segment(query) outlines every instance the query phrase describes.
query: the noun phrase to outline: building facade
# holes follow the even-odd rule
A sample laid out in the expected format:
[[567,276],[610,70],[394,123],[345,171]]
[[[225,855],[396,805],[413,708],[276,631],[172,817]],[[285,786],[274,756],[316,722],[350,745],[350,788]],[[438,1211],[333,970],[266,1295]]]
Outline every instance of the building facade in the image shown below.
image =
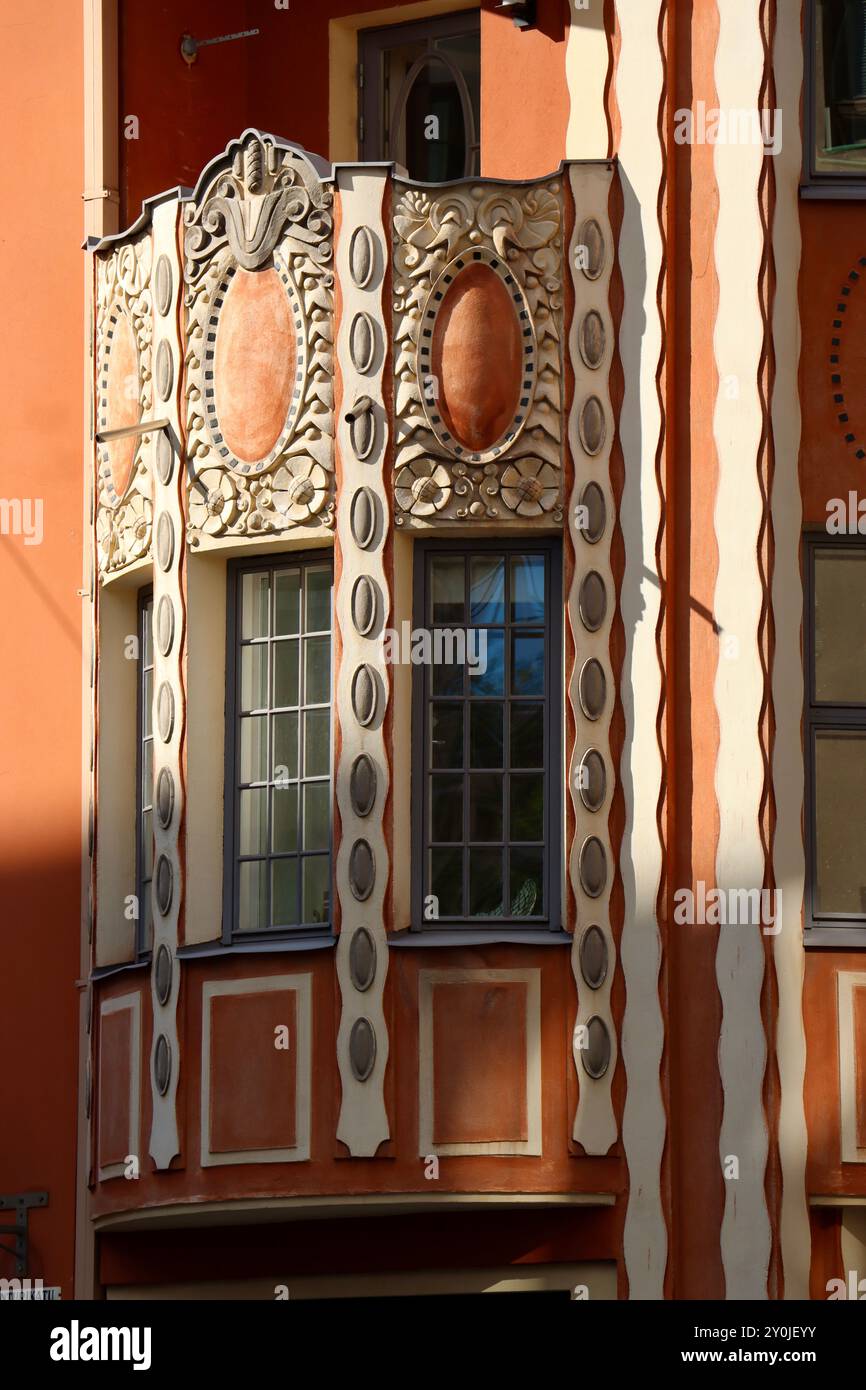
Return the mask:
[[[866,1265],[866,902],[861,882],[866,691],[857,616],[866,601],[863,282],[866,169],[866,5],[855,0],[613,0],[361,5],[85,0],[82,13],[56,3],[38,48],[28,19],[3,58],[9,121],[37,95],[38,108],[12,153],[17,220],[52,249],[32,284],[9,243],[0,258],[8,285],[4,564],[10,717],[4,724],[5,961],[10,989],[7,1104],[21,1119],[0,1162],[0,1188],[26,1236],[13,1269],[80,1297],[325,1297],[507,1289],[567,1291],[593,1299],[821,1298]],[[55,756],[32,776],[47,726]]]

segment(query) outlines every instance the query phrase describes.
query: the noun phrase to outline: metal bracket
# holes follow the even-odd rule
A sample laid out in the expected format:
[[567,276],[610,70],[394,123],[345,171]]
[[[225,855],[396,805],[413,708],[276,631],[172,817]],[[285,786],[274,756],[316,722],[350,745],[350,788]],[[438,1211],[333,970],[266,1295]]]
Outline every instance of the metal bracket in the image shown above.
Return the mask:
[[0,1243],[0,1249],[14,1256],[16,1263],[16,1276],[24,1276],[27,1270],[28,1258],[28,1209],[34,1207],[44,1207],[48,1205],[48,1191],[0,1195],[0,1211],[14,1209],[16,1225],[12,1226],[0,1226],[0,1236],[14,1236],[14,1249]]

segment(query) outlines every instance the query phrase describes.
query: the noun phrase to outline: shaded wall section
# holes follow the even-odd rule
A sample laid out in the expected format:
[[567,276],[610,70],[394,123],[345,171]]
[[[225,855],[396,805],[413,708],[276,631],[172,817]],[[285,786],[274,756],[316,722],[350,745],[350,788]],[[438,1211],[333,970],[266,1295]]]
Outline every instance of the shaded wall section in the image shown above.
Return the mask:
[[[0,591],[4,600],[0,636],[0,671],[3,677],[3,718],[0,722],[0,1188],[2,1194],[47,1189],[49,1206],[32,1214],[30,1274],[72,1293],[75,1167],[77,1004],[80,906],[80,758],[82,435],[82,193],[83,107],[81,7],[66,0],[47,0],[37,8],[5,4],[0,52],[0,121],[7,132],[6,187],[0,265],[3,332],[0,336]],[[0,1251],[0,1277],[15,1275],[12,1259]]]

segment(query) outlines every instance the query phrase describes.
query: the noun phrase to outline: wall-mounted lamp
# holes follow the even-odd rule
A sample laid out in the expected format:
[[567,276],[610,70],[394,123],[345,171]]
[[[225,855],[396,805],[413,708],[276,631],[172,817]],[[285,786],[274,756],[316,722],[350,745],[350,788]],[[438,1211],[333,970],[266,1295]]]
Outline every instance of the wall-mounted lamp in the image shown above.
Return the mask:
[[495,10],[511,18],[515,26],[522,30],[536,27],[536,0],[500,0],[495,6]]

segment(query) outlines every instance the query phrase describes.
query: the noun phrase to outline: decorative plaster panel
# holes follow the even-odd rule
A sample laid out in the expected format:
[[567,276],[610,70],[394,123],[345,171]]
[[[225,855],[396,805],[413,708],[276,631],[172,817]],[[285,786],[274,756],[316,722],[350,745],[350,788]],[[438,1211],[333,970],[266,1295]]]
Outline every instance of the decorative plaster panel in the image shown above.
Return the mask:
[[187,449],[189,474],[188,537],[195,546],[206,536],[280,534],[300,525],[334,527],[334,500],[332,194],[302,150],[249,130],[205,171],[193,199],[184,206]]

